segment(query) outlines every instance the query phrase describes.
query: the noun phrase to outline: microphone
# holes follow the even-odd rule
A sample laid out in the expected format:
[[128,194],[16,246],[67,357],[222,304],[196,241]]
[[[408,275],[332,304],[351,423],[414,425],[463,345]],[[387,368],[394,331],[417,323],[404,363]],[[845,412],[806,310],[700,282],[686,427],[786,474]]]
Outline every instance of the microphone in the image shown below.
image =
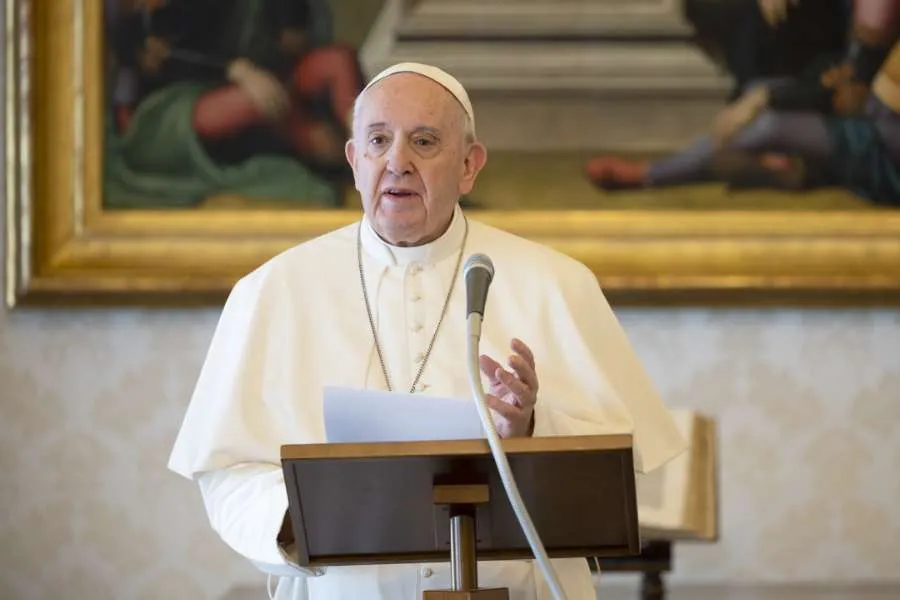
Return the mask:
[[482,426],[508,500],[549,587],[554,600],[566,600],[566,596],[544,546],[528,512],[520,493],[494,422],[482,384],[479,346],[488,290],[494,275],[494,269],[491,259],[483,254],[473,254],[466,262],[464,269],[467,298],[467,347],[468,379]]
[[475,313],[479,314],[479,321],[484,315],[488,291],[494,275],[494,267],[490,258],[484,254],[472,254],[466,262],[464,269],[467,297],[467,316],[471,317]]

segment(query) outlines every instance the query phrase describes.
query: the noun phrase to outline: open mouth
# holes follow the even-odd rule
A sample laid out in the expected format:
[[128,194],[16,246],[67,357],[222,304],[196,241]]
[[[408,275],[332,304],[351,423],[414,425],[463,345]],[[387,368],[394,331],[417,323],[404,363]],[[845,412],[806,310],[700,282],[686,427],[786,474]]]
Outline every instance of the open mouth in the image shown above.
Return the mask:
[[385,188],[382,192],[383,195],[391,198],[400,199],[412,198],[419,195],[414,191],[409,189],[403,188]]

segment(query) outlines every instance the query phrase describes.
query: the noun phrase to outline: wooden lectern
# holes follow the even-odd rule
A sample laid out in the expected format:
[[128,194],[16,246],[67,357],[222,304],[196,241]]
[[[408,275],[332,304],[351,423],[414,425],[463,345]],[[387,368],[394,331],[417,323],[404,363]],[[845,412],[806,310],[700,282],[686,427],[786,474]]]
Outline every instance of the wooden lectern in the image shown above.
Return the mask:
[[[526,559],[534,556],[508,499],[486,439],[456,441],[283,445],[281,454],[298,563],[309,568],[339,565],[451,561],[452,590],[425,591],[424,600],[508,600],[508,590],[478,588],[477,560]],[[518,489],[546,550],[551,558],[625,556],[640,554],[640,546],[631,435],[600,436],[517,438],[502,441]]]

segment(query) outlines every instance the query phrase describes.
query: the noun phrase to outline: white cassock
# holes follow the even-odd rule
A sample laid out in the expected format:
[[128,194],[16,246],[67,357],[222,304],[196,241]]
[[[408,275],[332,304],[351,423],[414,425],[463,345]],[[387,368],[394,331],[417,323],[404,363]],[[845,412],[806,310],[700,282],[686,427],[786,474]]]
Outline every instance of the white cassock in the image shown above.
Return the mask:
[[[449,563],[327,568],[321,576],[299,570],[276,541],[288,504],[280,461],[281,445],[325,442],[321,388],[328,386],[387,389],[363,301],[357,258],[357,223],[289,249],[237,282],[226,303],[168,465],[173,471],[198,482],[212,527],[233,550],[265,572],[279,576],[276,597],[280,600],[419,600],[423,590],[451,588]],[[686,444],[641,366],[591,272],[580,263],[553,250],[469,219],[457,207],[451,228],[438,240],[422,247],[396,248],[382,242],[363,218],[361,234],[366,283],[384,357],[395,391],[408,391],[439,318],[467,228],[463,259],[476,252],[488,254],[495,266],[482,332],[481,350],[506,365],[511,338],[520,338],[533,350],[540,387],[535,413],[535,435],[633,433],[637,469],[646,473],[680,454]],[[456,289],[415,393],[470,399],[467,375],[465,282],[460,268]],[[510,600],[552,600],[537,563],[524,560],[479,563],[479,586],[510,588]],[[594,600],[595,592],[586,559],[559,559],[552,561],[569,600]]]

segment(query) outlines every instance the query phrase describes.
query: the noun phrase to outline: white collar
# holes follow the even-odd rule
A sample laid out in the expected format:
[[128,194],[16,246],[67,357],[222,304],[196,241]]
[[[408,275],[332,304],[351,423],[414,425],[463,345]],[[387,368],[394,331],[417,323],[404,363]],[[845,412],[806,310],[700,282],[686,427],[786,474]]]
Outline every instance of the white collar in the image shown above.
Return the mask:
[[454,209],[453,217],[447,231],[434,241],[422,245],[406,247],[392,245],[383,240],[373,229],[367,217],[363,216],[361,223],[361,233],[362,245],[366,252],[377,260],[391,266],[405,265],[413,262],[426,263],[437,263],[458,252],[464,238],[466,226],[465,219],[461,209],[457,203]]

